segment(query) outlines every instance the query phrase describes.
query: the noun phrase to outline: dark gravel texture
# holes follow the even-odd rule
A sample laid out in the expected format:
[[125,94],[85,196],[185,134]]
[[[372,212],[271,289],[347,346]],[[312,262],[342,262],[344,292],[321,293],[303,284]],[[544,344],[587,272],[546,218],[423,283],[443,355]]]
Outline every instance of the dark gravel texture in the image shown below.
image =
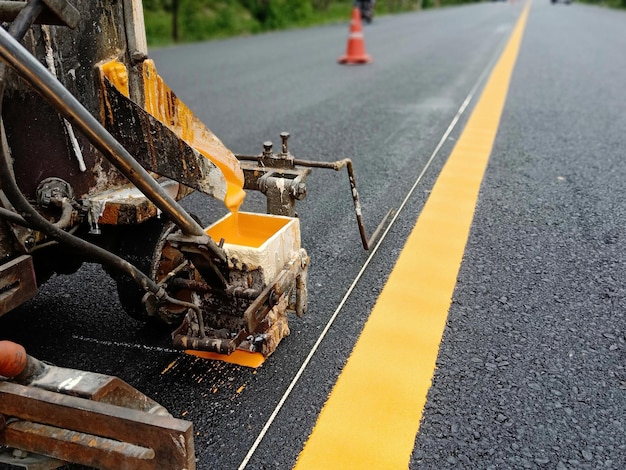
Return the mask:
[[626,298],[625,177],[624,152],[626,60],[621,52],[626,43],[623,33],[626,14],[581,6],[535,4],[531,14],[496,143],[486,175],[439,356],[438,365],[412,459],[412,468],[554,468],[626,469],[626,360],[625,316]]

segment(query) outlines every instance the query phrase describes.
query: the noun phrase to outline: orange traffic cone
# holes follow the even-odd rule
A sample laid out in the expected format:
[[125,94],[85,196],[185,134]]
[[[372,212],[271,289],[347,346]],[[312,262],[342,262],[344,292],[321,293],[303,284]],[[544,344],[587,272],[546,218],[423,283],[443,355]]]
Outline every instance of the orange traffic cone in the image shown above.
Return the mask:
[[360,11],[358,7],[353,8],[346,54],[340,57],[337,61],[341,64],[363,64],[372,62],[372,58],[365,51],[364,39],[362,29]]

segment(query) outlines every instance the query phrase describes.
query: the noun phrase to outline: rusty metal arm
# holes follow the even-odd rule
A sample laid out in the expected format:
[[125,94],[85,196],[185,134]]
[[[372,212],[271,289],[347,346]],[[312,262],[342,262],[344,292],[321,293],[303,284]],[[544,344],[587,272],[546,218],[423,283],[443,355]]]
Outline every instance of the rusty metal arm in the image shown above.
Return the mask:
[[0,433],[0,444],[84,465],[113,470],[121,468],[147,469],[195,469],[195,459],[193,453],[193,431],[191,423],[166,416],[157,415],[113,405],[6,382],[0,382],[0,414],[19,419],[8,424]]
[[115,470],[126,468],[141,470],[194,470],[195,462],[192,423],[174,418],[160,405],[116,377],[48,365],[28,355],[22,346],[8,341],[0,341],[0,375],[11,378],[12,382],[0,379],[0,445],[97,468]]
[[318,162],[303,160],[294,160],[294,165],[313,168],[319,168],[332,169],[339,172],[343,167],[346,167],[349,179],[356,217],[363,246],[365,250],[369,250],[374,244],[392,214],[394,210],[390,209],[379,224],[368,240],[364,225],[360,200],[357,189],[353,166],[351,159],[347,158],[333,162]]

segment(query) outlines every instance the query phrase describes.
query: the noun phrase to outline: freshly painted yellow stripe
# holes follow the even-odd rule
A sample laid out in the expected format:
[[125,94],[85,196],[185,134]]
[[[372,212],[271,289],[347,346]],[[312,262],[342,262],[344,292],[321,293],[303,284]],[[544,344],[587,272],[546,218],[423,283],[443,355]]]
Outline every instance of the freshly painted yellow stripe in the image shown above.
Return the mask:
[[531,3],[524,8],[504,51],[494,69],[466,127],[442,171],[346,365],[318,419],[317,423],[296,464],[296,469],[394,469],[407,468],[435,367],[435,363],[457,277],[473,217],[480,186],[496,134]]

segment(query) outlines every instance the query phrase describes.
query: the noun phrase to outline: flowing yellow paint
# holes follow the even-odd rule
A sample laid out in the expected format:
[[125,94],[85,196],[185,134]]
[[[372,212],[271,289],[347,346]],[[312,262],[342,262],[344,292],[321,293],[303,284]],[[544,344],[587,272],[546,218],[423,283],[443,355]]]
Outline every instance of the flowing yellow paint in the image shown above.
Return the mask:
[[[243,172],[236,157],[193,113],[173,92],[158,74],[154,62],[150,59],[146,59],[142,64],[145,99],[144,109],[165,125],[181,139],[215,164],[221,171],[224,176],[227,186],[224,201],[227,208],[233,213],[237,212],[245,197]],[[128,73],[125,65],[119,61],[113,60],[102,65],[101,69],[110,82],[122,93],[127,97],[129,96],[129,82]]]
[[191,111],[184,103],[179,100],[158,74],[154,62],[150,59],[146,59],[143,64],[145,99],[145,110],[160,120],[182,139],[218,166],[224,175],[227,183],[227,191],[224,203],[231,212],[236,212],[245,198],[245,193],[243,189],[244,177],[238,161],[232,153]]
[[347,363],[319,417],[318,421],[296,464],[296,469],[399,469],[408,467],[426,398],[430,386],[447,315],[473,217],[480,186],[496,134],[531,3],[525,7],[469,121],[440,175]]

